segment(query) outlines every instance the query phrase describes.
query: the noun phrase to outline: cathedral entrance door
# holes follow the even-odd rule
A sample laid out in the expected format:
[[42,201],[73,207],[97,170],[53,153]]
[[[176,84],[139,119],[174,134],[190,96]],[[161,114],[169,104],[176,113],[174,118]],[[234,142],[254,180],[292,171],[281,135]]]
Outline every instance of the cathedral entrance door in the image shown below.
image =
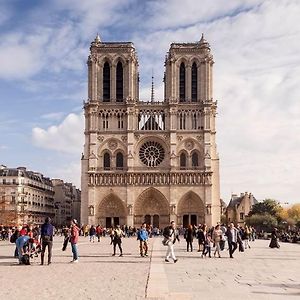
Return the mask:
[[105,224],[106,228],[111,228],[112,226],[112,221],[111,217],[106,217],[106,223]]
[[120,217],[114,217],[113,220],[114,224],[113,225],[115,226],[120,225],[119,218]]
[[191,220],[190,224],[193,225],[197,225],[197,215],[192,214],[191,217],[190,215]]
[[159,228],[159,214],[158,216],[157,214],[153,216],[153,228]]
[[151,216],[149,215],[145,215],[144,221],[147,225],[151,225]]
[[183,228],[188,228],[189,224],[189,215],[183,215],[183,220],[182,225],[183,223]]
[[146,222],[146,223],[158,228],[163,227],[169,225],[170,219],[170,213],[169,209],[170,209],[169,203],[163,194],[159,191],[151,187],[142,192],[140,196],[137,199],[134,205],[134,226],[139,227],[142,222]]

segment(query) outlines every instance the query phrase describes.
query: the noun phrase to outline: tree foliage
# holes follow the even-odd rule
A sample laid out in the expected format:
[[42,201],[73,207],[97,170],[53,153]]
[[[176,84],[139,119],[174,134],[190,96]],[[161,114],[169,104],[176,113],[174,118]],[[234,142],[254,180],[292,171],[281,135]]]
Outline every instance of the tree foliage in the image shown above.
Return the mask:
[[280,218],[280,214],[282,210],[282,208],[279,202],[273,199],[266,199],[262,202],[260,202],[253,205],[249,215],[250,216],[258,214],[268,214],[274,217],[279,218]]
[[259,213],[255,214],[250,215],[252,216],[247,217],[246,222],[249,225],[253,226],[259,231],[263,230],[266,231],[270,232],[272,229],[278,225],[278,222],[275,216],[270,215],[272,214],[267,213],[261,214],[263,213],[257,214]]

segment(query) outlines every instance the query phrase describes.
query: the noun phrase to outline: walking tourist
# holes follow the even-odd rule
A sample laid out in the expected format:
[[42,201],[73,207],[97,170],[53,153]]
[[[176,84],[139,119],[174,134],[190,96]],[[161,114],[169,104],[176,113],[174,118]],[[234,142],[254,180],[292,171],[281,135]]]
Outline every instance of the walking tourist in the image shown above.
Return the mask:
[[213,246],[213,240],[211,235],[209,232],[206,234],[206,238],[204,243],[204,247],[201,257],[206,257],[207,253],[209,256],[210,259],[211,257],[211,250]]
[[203,252],[204,248],[205,238],[206,240],[207,227],[204,223],[202,227],[200,224],[197,232],[198,246],[198,252]]
[[120,252],[120,255],[118,256],[122,257],[123,255],[123,251],[121,245],[122,241],[122,237],[126,236],[124,234],[124,233],[120,227],[120,225],[117,225],[115,229],[112,232],[112,238],[113,248],[113,252],[112,256],[115,256],[116,254],[116,248],[117,244]]
[[194,233],[193,227],[194,226],[190,225],[189,226],[186,230],[184,236],[185,239],[187,244],[187,252],[189,252],[189,247],[191,250],[192,253],[193,251],[193,244],[192,246]]
[[139,240],[140,244],[140,253],[141,257],[148,256],[148,236],[149,238],[148,232],[146,227],[146,223],[144,222],[141,227],[139,231],[138,232],[137,239]]
[[91,243],[92,241],[95,242],[96,230],[94,226],[95,225],[92,225],[89,231],[90,241]]
[[220,247],[220,242],[222,238],[222,230],[220,229],[220,225],[218,224],[215,228],[213,232],[213,241],[215,245],[215,249],[214,256],[215,257],[217,253],[218,255],[218,257],[221,258],[220,251],[221,250]]
[[226,234],[228,242],[229,252],[230,258],[233,258],[233,254],[237,248],[238,236],[238,230],[235,228],[233,223],[230,223],[230,224],[226,232]]
[[103,230],[101,226],[99,224],[96,228],[96,233],[98,240],[99,243],[101,240],[101,238]]
[[278,242],[278,232],[277,228],[274,228],[271,234],[271,240],[269,246],[271,248],[280,248],[280,246]]
[[175,255],[174,250],[174,245],[177,239],[179,243],[180,242],[178,232],[176,228],[176,225],[174,221],[172,221],[169,226],[164,229],[163,234],[164,238],[164,242],[162,243],[168,247],[167,250],[165,258],[165,262],[169,262],[170,255],[172,259],[174,259],[173,260],[175,264],[178,260]]
[[79,235],[79,229],[76,218],[71,221],[71,232],[70,241],[72,250],[73,258],[72,263],[77,263],[78,261],[78,250],[77,246]]
[[48,216],[45,220],[45,223],[42,225],[41,230],[41,242],[42,246],[41,257],[41,265],[45,264],[44,263],[44,257],[46,249],[47,246],[48,250],[48,265],[52,264],[51,263],[52,253],[53,240],[54,228],[52,224],[51,225],[51,220]]

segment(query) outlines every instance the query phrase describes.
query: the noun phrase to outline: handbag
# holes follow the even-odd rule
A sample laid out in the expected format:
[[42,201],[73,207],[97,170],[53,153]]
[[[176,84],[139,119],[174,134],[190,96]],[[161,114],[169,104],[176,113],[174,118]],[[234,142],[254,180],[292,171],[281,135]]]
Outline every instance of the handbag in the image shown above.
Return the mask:
[[164,246],[168,246],[169,241],[170,242],[168,238],[164,238],[162,241],[162,243]]

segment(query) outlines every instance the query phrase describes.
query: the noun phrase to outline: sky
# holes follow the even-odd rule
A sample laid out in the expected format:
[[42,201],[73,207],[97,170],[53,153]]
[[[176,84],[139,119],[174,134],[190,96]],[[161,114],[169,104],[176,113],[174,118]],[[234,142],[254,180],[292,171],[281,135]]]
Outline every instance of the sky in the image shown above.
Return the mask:
[[203,32],[211,46],[214,57],[214,99],[218,101],[217,130],[217,142],[220,159],[221,196],[225,203],[229,201],[232,193],[251,192],[258,199],[272,198],[284,203],[300,202],[298,188],[300,181],[300,30],[300,1],[296,0],[139,0],[51,0],[0,0],[0,163],[12,167],[24,166],[52,178],[60,178],[80,186],[80,161],[84,140],[83,131],[84,123],[82,105],[87,98],[87,61],[90,43],[98,33],[103,41],[133,41],[138,54],[140,78],[140,100],[150,100],[152,68],[155,76],[155,100],[163,100],[163,86],[164,58],[171,42],[192,42],[199,41]]

